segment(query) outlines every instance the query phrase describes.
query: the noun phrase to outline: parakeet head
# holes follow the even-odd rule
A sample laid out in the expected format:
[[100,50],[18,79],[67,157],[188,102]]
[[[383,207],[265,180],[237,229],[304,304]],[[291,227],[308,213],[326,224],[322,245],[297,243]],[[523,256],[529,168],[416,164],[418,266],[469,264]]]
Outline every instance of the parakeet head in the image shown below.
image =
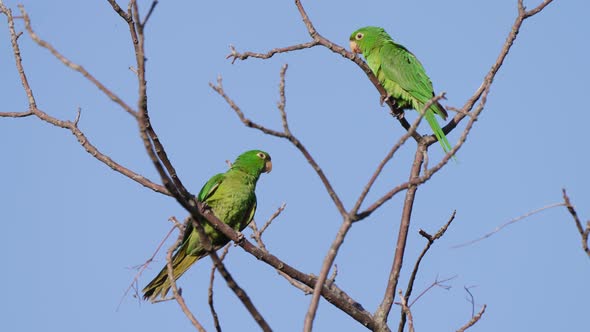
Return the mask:
[[251,150],[240,154],[232,165],[232,169],[240,169],[247,172],[257,176],[263,172],[268,173],[272,170],[272,164],[270,155],[266,152],[259,150]]
[[372,26],[368,26],[359,29],[352,33],[349,39],[351,51],[355,53],[360,53],[365,54],[372,48],[380,46],[381,43],[388,40],[391,40],[391,38],[383,28]]

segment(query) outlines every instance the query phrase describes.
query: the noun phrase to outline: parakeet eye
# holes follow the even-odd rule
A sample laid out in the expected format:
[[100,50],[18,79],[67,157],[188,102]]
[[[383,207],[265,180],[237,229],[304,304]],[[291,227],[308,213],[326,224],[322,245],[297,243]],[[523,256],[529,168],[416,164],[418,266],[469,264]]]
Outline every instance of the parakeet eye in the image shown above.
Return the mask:
[[266,155],[264,153],[260,152],[256,154],[258,155],[257,156],[262,159],[266,159]]
[[364,34],[362,33],[357,33],[355,37],[356,40],[359,40],[363,38],[364,36]]

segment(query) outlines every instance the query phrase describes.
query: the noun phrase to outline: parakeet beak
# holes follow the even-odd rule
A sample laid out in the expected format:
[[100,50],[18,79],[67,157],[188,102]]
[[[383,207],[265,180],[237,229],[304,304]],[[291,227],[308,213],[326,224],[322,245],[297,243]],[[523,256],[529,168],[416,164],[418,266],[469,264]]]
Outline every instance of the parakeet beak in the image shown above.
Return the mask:
[[361,50],[357,43],[354,41],[350,41],[350,48],[353,53],[357,53],[360,54],[361,52]]
[[269,159],[267,162],[266,160],[265,166],[263,171],[266,173],[270,173],[272,169],[272,163]]

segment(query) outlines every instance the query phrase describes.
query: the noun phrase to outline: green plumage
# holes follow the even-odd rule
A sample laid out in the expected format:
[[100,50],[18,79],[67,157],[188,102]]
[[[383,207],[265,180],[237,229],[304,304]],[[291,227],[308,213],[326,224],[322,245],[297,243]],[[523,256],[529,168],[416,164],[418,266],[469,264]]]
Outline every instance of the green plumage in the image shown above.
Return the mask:
[[[362,53],[371,69],[389,95],[393,98],[400,109],[413,109],[420,112],[434,95],[433,86],[422,65],[416,57],[402,45],[395,43],[383,28],[369,26],[361,28],[351,34],[350,41],[352,52]],[[443,132],[434,115],[438,115],[445,121],[447,117],[447,112],[437,101],[427,109],[424,117],[429,124],[445,152],[451,151],[451,146]]]
[[[272,168],[271,158],[268,153],[258,150],[251,150],[240,155],[227,172],[215,175],[204,185],[198,195],[198,200],[205,203],[219,219],[237,231],[243,230],[252,220],[256,209],[256,202],[255,189],[258,178],[262,172],[270,172]],[[192,222],[189,222],[185,231],[183,240],[173,256],[172,261],[175,281],[194,263],[207,254],[201,243],[197,230],[193,228]],[[144,299],[155,300],[159,297],[164,298],[171,287],[166,265],[158,275],[143,289]],[[205,219],[199,221],[203,226],[212,244],[216,250],[224,246],[229,240],[226,236],[215,230]]]

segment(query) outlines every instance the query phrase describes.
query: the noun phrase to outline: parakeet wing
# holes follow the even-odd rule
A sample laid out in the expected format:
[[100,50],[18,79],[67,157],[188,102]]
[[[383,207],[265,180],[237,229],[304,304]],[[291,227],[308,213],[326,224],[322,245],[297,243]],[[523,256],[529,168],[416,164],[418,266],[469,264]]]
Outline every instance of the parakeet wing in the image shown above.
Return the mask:
[[433,97],[433,89],[432,84],[422,65],[414,55],[403,46],[391,42],[385,44],[381,49],[379,54],[381,58],[381,68],[386,78],[398,84],[401,88],[409,93],[421,103],[425,103]]

